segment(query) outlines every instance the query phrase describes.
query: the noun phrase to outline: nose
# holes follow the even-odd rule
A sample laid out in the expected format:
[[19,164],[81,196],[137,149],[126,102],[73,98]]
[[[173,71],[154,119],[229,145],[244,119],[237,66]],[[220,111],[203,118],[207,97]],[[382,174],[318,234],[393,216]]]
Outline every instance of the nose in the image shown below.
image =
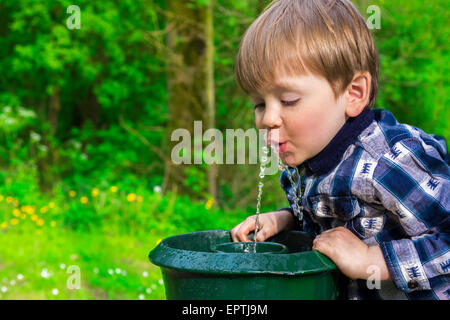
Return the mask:
[[266,103],[266,105],[262,121],[262,123],[264,127],[269,129],[274,128],[278,128],[281,126],[282,122],[279,106],[275,103]]

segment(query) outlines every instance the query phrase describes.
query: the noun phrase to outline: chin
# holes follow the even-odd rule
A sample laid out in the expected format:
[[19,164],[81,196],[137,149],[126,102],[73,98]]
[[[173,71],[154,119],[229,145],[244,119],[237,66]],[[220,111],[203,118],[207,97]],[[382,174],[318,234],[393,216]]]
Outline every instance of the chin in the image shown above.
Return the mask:
[[281,154],[281,159],[283,162],[283,163],[292,168],[297,166],[302,163],[300,162],[295,158],[294,154],[288,152],[282,155]]

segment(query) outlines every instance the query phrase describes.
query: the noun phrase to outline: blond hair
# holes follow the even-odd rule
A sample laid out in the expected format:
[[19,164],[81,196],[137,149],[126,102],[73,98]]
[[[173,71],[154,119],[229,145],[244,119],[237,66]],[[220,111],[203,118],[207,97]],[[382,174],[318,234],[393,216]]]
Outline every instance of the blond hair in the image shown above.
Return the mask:
[[277,75],[296,76],[311,73],[322,76],[330,83],[336,98],[343,93],[352,80],[357,71],[368,71],[372,76],[370,97],[366,108],[372,108],[375,102],[378,90],[378,74],[379,64],[377,50],[373,39],[364,19],[355,7],[348,0],[281,0],[272,2],[265,10],[250,26],[242,39],[236,61],[236,79],[239,85],[247,94],[254,93],[271,85]]

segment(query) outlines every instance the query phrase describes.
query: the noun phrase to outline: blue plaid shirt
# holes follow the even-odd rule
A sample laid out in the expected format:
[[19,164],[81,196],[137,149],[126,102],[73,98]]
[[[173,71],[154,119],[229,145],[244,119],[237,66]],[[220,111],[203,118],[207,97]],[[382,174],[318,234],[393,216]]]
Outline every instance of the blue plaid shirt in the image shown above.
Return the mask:
[[[300,207],[304,219],[300,221],[294,201],[295,195],[286,171],[281,173],[281,185],[290,204],[289,209],[296,218],[298,228],[315,236],[326,230],[343,225],[369,246],[378,245],[382,251],[393,281],[381,281],[381,289],[369,289],[366,280],[348,280],[347,299],[450,299],[450,173],[446,143],[442,137],[428,134],[412,126],[399,123],[389,111],[378,109],[366,110],[357,117],[350,118],[329,144],[315,157],[304,162],[297,168],[300,173],[302,194]],[[298,190],[298,178],[295,168],[290,169]]]

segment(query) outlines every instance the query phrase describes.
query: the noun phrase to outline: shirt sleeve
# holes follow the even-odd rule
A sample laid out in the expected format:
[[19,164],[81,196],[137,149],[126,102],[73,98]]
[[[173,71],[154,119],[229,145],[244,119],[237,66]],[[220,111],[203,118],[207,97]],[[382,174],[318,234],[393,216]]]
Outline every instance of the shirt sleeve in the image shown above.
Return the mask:
[[397,142],[390,150],[379,159],[373,174],[374,193],[372,197],[397,217],[405,235],[398,238],[378,240],[391,275],[398,289],[407,293],[412,293],[417,290],[431,290],[440,299],[450,299],[450,283],[449,279],[450,267],[450,221],[449,217],[450,199],[450,171],[448,165],[440,152],[433,147],[415,138],[409,138]]

